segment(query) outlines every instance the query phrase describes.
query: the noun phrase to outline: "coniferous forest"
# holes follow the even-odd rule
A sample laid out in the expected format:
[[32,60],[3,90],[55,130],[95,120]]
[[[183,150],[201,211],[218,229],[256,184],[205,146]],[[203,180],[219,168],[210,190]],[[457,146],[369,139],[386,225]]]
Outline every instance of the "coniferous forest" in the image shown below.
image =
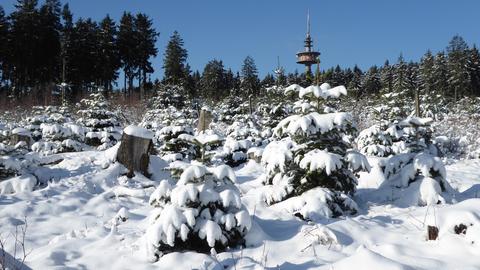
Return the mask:
[[[100,21],[84,18],[73,19],[73,12],[66,3],[63,7],[59,0],[48,0],[39,5],[37,0],[19,0],[11,14],[6,14],[0,5],[0,64],[2,105],[27,103],[35,105],[57,105],[63,93],[66,101],[74,103],[97,89],[139,99],[154,95],[166,85],[180,85],[189,98],[200,97],[217,102],[231,95],[250,96],[261,96],[266,94],[265,88],[275,85],[289,85],[295,83],[305,86],[309,84],[308,77],[297,71],[287,74],[280,68],[272,67],[273,73],[259,79],[254,59],[246,57],[240,71],[233,71],[224,65],[220,59],[214,59],[207,63],[202,71],[192,71],[188,63],[188,53],[179,32],[173,32],[163,53],[155,46],[160,34],[153,27],[151,18],[147,14],[125,12],[117,23],[107,15]],[[476,46],[467,44],[460,36],[454,36],[443,51],[435,52],[428,50],[420,60],[407,62],[400,54],[396,62],[385,61],[383,65],[362,70],[358,66],[343,68],[339,66],[320,71],[311,78],[337,85],[344,85],[353,92],[356,98],[368,97],[402,90],[412,95],[417,90],[428,96],[440,95],[447,100],[457,100],[463,96],[480,96],[480,53]],[[151,63],[153,57],[164,57],[164,79],[150,77],[154,70]],[[162,33],[163,39],[167,34]]]

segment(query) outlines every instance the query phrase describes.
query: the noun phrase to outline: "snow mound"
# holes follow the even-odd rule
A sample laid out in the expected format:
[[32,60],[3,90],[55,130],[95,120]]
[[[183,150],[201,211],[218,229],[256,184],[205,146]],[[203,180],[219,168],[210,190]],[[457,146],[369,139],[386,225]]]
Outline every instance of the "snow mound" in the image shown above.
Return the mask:
[[0,182],[0,194],[4,195],[6,194],[10,194],[22,192],[27,192],[32,191],[37,183],[37,179],[35,176],[28,174],[29,175],[24,175],[16,177]]
[[369,270],[373,269],[392,270],[413,270],[413,268],[409,266],[399,263],[383,256],[369,249],[362,245],[356,251],[353,255],[321,269],[349,270],[354,266],[354,269],[359,270]]
[[123,132],[128,135],[141,138],[148,139],[152,139],[154,135],[155,134],[151,131],[141,127],[134,125],[130,125],[125,128]]
[[[354,213],[359,210],[356,203],[346,195],[334,192],[326,188],[316,187],[305,192],[298,196],[293,197],[281,202],[275,204],[271,206],[274,209],[287,211],[288,213],[295,214],[300,214],[303,219],[318,221],[332,217],[337,216],[346,212]],[[334,208],[332,212],[332,204]]]

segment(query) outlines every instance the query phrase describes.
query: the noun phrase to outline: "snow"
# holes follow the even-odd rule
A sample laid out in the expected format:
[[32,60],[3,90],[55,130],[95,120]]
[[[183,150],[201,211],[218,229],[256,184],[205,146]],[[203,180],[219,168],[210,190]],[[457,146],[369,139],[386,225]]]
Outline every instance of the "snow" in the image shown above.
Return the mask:
[[223,140],[223,137],[220,136],[216,134],[210,134],[202,133],[196,136],[195,135],[195,140],[201,144],[202,145],[204,145],[218,142]]
[[363,155],[355,151],[351,150],[349,151],[348,151],[345,157],[346,160],[353,171],[357,171],[360,170],[370,172],[371,168],[367,158]]
[[306,153],[299,163],[300,167],[307,170],[312,171],[320,171],[325,170],[326,174],[329,175],[338,169],[342,168],[343,164],[342,157],[336,154],[330,153],[327,151],[315,149]]
[[179,185],[184,185],[187,183],[192,182],[196,182],[196,180],[201,178],[204,177],[207,172],[207,168],[205,166],[199,165],[192,165],[185,169],[181,175],[180,178],[178,182]]
[[223,238],[222,232],[220,226],[216,223],[210,220],[203,220],[195,226],[195,230],[199,232],[199,237],[202,239],[206,239],[208,244],[210,247],[214,247],[216,241],[222,241],[224,237]]
[[328,132],[336,128],[342,129],[348,124],[352,122],[352,118],[350,114],[346,113],[336,113],[320,114],[316,112],[313,112],[306,115],[293,115],[286,118],[281,121],[274,130],[275,136],[281,137],[285,135],[295,136],[299,134],[303,134],[308,135],[320,133],[321,134]]
[[277,168],[280,172],[285,172],[286,168],[286,162],[292,160],[293,156],[292,152],[289,150],[292,146],[292,142],[287,140],[283,140],[281,141],[275,141],[270,143],[266,146],[262,156],[261,162],[266,168],[267,174],[273,174]]
[[123,131],[125,134],[136,137],[147,139],[151,140],[153,138],[154,134],[153,132],[144,128],[134,125],[129,125],[131,126],[127,126]]
[[394,261],[375,252],[369,249],[364,246],[360,246],[353,255],[347,258],[330,265],[320,269],[329,269],[348,270],[352,269],[352,266],[355,266],[355,269],[362,270],[378,269],[387,270],[413,270],[414,268],[408,266]]
[[27,130],[27,129],[19,127],[16,128],[11,131],[12,134],[16,134],[21,135],[28,136],[30,135],[30,131]]
[[32,191],[37,183],[38,182],[36,177],[32,175],[24,175],[16,177],[3,181],[0,182],[0,195],[5,194],[9,194]]
[[[427,177],[423,179],[422,178],[419,190],[420,194],[419,199],[419,205],[433,205],[437,204],[441,197],[440,195],[441,191],[441,188],[438,182],[434,179]],[[444,200],[442,197],[442,201],[444,202]]]
[[[263,171],[262,166],[251,164],[234,170],[239,188],[243,194],[240,199],[252,216],[246,212],[233,215],[226,214],[219,218],[221,224],[232,228],[239,223],[249,228],[246,247],[218,253],[216,259],[221,265],[227,265],[229,269],[254,269],[263,269],[260,257],[267,253],[267,268],[294,269],[351,269],[352,265],[358,268],[379,269],[476,269],[479,265],[480,192],[475,196],[475,191],[480,183],[480,164],[478,160],[459,162],[446,167],[448,182],[461,193],[456,204],[402,207],[389,200],[380,204],[375,199],[382,192],[389,193],[393,191],[360,186],[356,199],[360,214],[348,217],[327,219],[319,214],[328,209],[324,205],[326,194],[317,189],[307,196],[269,206],[259,203],[257,194],[263,185],[258,177]],[[31,252],[26,262],[31,269],[76,268],[81,264],[87,269],[129,269],[133,266],[139,269],[200,269],[207,264],[212,269],[218,265],[210,256],[193,252],[175,252],[163,255],[157,263],[151,263],[145,258],[144,238],[161,237],[172,244],[172,232],[183,240],[190,229],[196,227],[195,218],[200,213],[186,212],[181,213],[177,207],[159,209],[160,213],[169,212],[168,218],[158,219],[161,233],[147,226],[151,208],[147,199],[157,188],[148,190],[146,198],[105,196],[115,185],[121,171],[120,166],[111,166],[104,170],[97,166],[106,154],[93,151],[80,153],[58,154],[65,160],[51,168],[47,175],[61,174],[61,180],[52,182],[47,188],[13,194],[0,195],[0,232],[9,234],[25,215],[32,230],[27,231],[26,243]],[[122,207],[127,208],[128,220],[118,224],[116,233],[110,236],[109,221],[121,212]],[[426,225],[435,224],[440,228],[439,240],[431,242],[425,240]],[[206,238],[213,242],[222,241],[213,220],[209,228],[202,226]],[[374,159],[368,159],[373,168],[370,174],[365,173],[359,180],[360,184],[372,175],[372,182],[379,181],[373,173],[377,165]],[[292,215],[292,210],[313,217],[314,222],[305,222]],[[466,235],[456,235],[453,228],[461,223],[467,225]],[[157,183],[168,194],[167,182],[163,180]],[[324,240],[333,244],[321,244]],[[145,230],[148,234],[141,238]]]
[[338,98],[342,95],[347,95],[347,89],[343,86],[339,86],[332,88],[328,83],[324,83],[319,86],[314,85],[304,88],[296,84],[291,85],[285,89],[284,94],[288,95],[292,93],[298,93],[300,98],[308,96],[313,96],[317,98],[321,98],[325,99],[332,98]]
[[209,169],[209,172],[213,174],[216,178],[222,180],[226,178],[232,182],[236,182],[237,181],[236,178],[234,171],[227,165],[219,165],[219,166],[212,168]]
[[[115,161],[119,143],[103,151],[94,150],[77,153],[57,153],[53,150],[60,144],[67,147],[83,146],[82,137],[105,139],[110,136],[108,131],[97,131],[74,124],[44,124],[42,131],[46,135],[71,134],[73,138],[62,138],[53,142],[42,139],[32,145],[33,152],[16,156],[14,146],[2,141],[0,145],[0,170],[17,169],[19,176],[8,176],[0,181],[0,240],[6,240],[5,249],[9,257],[15,253],[11,235],[27,221],[28,228],[25,240],[27,251],[26,265],[31,269],[288,269],[480,269],[480,160],[454,160],[445,167],[441,159],[429,153],[410,153],[402,142],[391,146],[405,153],[388,157],[365,157],[351,148],[342,156],[320,149],[308,151],[295,161],[291,152],[302,148],[290,138],[302,134],[317,134],[350,127],[350,115],[337,113],[317,114],[309,112],[302,116],[290,117],[275,130],[277,136],[273,137],[270,129],[235,133],[235,140],[226,133],[197,135],[183,134],[178,137],[193,141],[199,137],[203,144],[227,138],[219,151],[230,150],[234,159],[251,153],[256,158],[233,168],[217,160],[201,162],[190,161],[180,153],[150,155],[150,178],[137,174],[132,179],[125,176],[127,169]],[[293,164],[303,169],[324,171],[332,177],[335,171],[348,166],[358,177],[357,191],[350,196],[317,186],[297,196],[292,191],[292,177],[285,175]],[[206,253],[186,251],[159,251],[159,245],[175,246],[178,241],[188,243],[192,234],[204,239],[208,246]],[[325,85],[305,89],[297,85],[288,90],[297,94],[307,89],[315,97],[343,95],[343,90]],[[245,246],[228,247],[224,252],[216,247],[238,232],[245,233]],[[402,136],[408,129],[392,127],[375,138],[385,141]],[[163,135],[186,132],[187,128],[173,125],[164,127],[155,137],[163,144]],[[434,241],[426,241],[428,225],[439,227],[439,238]],[[378,144],[365,149],[365,153],[387,153],[389,149]],[[356,213],[337,216],[333,205],[354,209]],[[406,125],[426,125],[431,120],[412,118]],[[375,135],[378,130],[374,128],[360,134]],[[466,226],[463,232],[455,232],[460,225]],[[175,170],[181,172],[174,178],[169,174]],[[257,141],[253,134],[265,134]],[[447,138],[437,137],[439,142],[447,142]],[[37,153],[51,151],[48,156]],[[218,129],[227,130],[227,124]]]

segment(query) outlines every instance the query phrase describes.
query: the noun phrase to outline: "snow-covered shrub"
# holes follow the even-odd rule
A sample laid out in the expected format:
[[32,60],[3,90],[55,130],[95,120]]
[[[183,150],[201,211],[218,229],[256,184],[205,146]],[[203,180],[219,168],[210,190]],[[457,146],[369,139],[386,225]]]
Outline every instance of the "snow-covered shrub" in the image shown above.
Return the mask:
[[239,192],[234,183],[237,179],[232,169],[226,165],[210,168],[200,165],[193,165],[185,169],[176,185],[172,186],[167,180],[163,180],[150,197],[150,204],[156,207],[151,214],[151,223],[146,232],[145,237],[147,244],[147,252],[149,259],[156,261],[163,255],[169,252],[190,250],[207,253],[213,248],[217,251],[222,251],[229,247],[233,247],[244,244],[244,237],[251,226],[251,220],[248,212],[242,204]]
[[390,135],[387,131],[382,129],[383,125],[374,125],[360,132],[356,140],[357,146],[361,153],[371,156],[376,156],[383,157],[388,156],[393,153],[392,146],[392,139]]
[[187,101],[187,90],[181,85],[162,84],[159,85],[156,93],[157,95],[151,99],[149,107],[155,109],[164,109],[172,106],[178,109],[184,107]]
[[446,180],[446,170],[440,158],[432,155],[425,151],[418,153],[409,153],[399,154],[386,159],[381,160],[379,164],[384,173],[386,181],[382,184],[383,188],[399,188],[401,192],[407,193],[399,198],[407,204],[414,205],[427,205],[450,202],[452,197],[455,192]]
[[[397,141],[392,146],[394,154],[387,158],[380,160],[379,166],[383,172],[386,181],[383,184],[384,187],[397,188],[406,193],[401,199],[408,204],[413,204],[424,205],[448,202],[454,192],[446,180],[446,171],[442,161],[438,156],[438,151],[432,140],[433,130],[430,125],[433,119],[429,118],[415,118],[411,117],[399,122],[396,126],[399,135]],[[410,198],[407,203],[406,198]]]
[[[237,166],[245,162],[249,159],[248,152],[253,147],[262,148],[270,141],[265,137],[270,137],[271,133],[262,133],[251,118],[247,117],[242,119],[238,118],[227,128],[227,136],[222,149],[216,154],[214,158],[220,160],[226,164],[232,166]],[[255,151],[256,156],[250,156],[254,159],[258,159],[261,158],[261,151]]]
[[[69,109],[63,106],[59,107],[55,106],[45,106],[47,107],[39,106],[34,106],[30,112],[32,116],[27,117],[24,121],[22,121],[26,128],[32,132],[32,137],[34,141],[40,141],[43,137],[42,125],[62,125],[65,123],[73,121],[71,120]],[[47,141],[51,138],[46,138]]]
[[232,124],[235,120],[236,116],[241,115],[249,111],[248,110],[247,106],[249,105],[247,103],[246,105],[244,101],[241,97],[232,95],[223,100],[221,104],[219,105],[218,110],[219,113],[218,120],[219,121],[229,124]]
[[221,152],[215,157],[222,159],[227,165],[232,166],[237,166],[247,161],[248,157],[247,152],[252,145],[252,141],[247,139],[237,140],[231,137],[226,137],[225,143]]
[[182,125],[178,125],[176,126],[167,126],[163,127],[160,131],[156,132],[154,138],[154,142],[160,143],[159,151],[164,155],[167,154],[171,154],[180,153],[185,156],[191,155],[191,151],[189,148],[189,144],[183,141],[179,136],[184,135],[188,135],[193,136],[194,133],[192,128],[188,126]]
[[9,178],[9,177],[21,175],[32,171],[35,169],[39,162],[38,156],[34,153],[28,151],[28,145],[22,141],[13,146],[0,143],[0,180]]
[[98,146],[98,150],[103,150],[115,144],[121,138],[119,118],[117,114],[109,110],[107,101],[101,92],[90,94],[89,98],[81,100],[79,106],[82,108],[77,112],[82,116],[76,121],[88,129],[85,136],[85,143],[91,146]]
[[424,150],[430,151],[436,156],[436,148],[432,139],[433,134],[433,130],[431,126],[433,119],[427,118],[408,117],[408,118],[389,124],[385,121],[381,124],[374,125],[362,131],[359,135],[356,141],[358,147],[362,153],[372,156],[384,157],[393,154],[420,152]]
[[436,137],[435,140],[435,144],[439,147],[440,155],[449,158],[459,159],[462,158],[480,158],[480,107],[478,98],[473,99],[467,98],[458,101],[457,105],[451,107],[449,113],[442,115],[442,118],[433,123]]
[[[331,88],[327,83],[319,86],[312,86],[305,88],[295,85],[288,87],[286,91],[294,91],[299,93],[300,98],[306,98],[311,101],[304,100],[299,114],[292,115],[282,120],[274,130],[274,136],[279,140],[270,143],[265,149],[261,160],[266,172],[266,186],[262,194],[263,200],[269,204],[275,203],[294,196],[304,196],[304,194],[311,194],[310,190],[316,189],[317,193],[322,191],[324,200],[316,201],[317,205],[330,210],[323,212],[328,216],[334,216],[357,211],[355,205],[348,196],[355,192],[357,180],[355,173],[364,170],[369,170],[370,166],[363,155],[351,149],[348,135],[353,135],[355,131],[351,116],[346,113],[319,113],[321,106],[320,101],[332,98],[337,98],[341,95],[346,95],[346,89],[342,86]],[[304,207],[313,200],[304,201],[305,197],[300,204]],[[302,216],[307,219],[312,216]],[[299,208],[295,211],[302,213]]]
[[198,160],[202,162],[202,163],[209,162],[214,154],[213,150],[221,146],[224,140],[224,138],[216,133],[212,130],[207,130],[196,135],[182,134],[178,136],[178,141],[183,145],[187,145],[189,150],[187,158],[191,160]]

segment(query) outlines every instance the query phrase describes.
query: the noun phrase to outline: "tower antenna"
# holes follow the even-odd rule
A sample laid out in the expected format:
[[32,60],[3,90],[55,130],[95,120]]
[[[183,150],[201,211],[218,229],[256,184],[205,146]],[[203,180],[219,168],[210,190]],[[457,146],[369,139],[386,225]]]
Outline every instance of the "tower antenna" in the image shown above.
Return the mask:
[[310,22],[309,9],[307,9],[307,36],[310,36]]

